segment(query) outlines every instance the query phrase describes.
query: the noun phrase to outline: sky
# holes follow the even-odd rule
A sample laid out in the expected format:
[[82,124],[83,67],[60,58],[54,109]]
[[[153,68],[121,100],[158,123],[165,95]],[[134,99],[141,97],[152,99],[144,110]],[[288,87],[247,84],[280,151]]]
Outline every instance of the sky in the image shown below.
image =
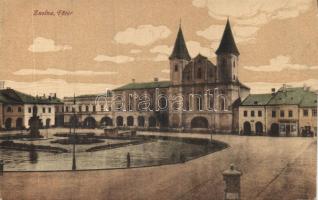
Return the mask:
[[[5,81],[5,87],[10,87],[29,94],[38,95],[56,93],[58,97],[71,96],[75,94],[88,94],[101,93],[107,90],[129,83],[134,79],[138,82],[152,81],[154,77],[164,80],[169,80],[169,62],[168,57],[172,50],[179,26],[181,24],[188,49],[193,58],[199,53],[206,56],[215,64],[215,51],[219,44],[227,18],[230,20],[235,39],[240,52],[239,65],[239,80],[249,86],[252,93],[259,93],[270,92],[272,87],[279,87],[283,84],[294,86],[310,86],[314,89],[318,89],[318,21],[317,2],[313,0],[158,0],[54,0],[1,0],[0,7],[0,80]],[[45,12],[54,14],[52,15],[38,15]]]

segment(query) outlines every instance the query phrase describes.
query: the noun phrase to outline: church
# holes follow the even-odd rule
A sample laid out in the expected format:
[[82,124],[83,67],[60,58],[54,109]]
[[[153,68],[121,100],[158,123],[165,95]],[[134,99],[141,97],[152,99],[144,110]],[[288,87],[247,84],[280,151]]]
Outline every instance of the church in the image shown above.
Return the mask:
[[192,58],[189,54],[184,37],[181,26],[179,28],[172,53],[169,58],[170,64],[170,81],[160,81],[156,78],[151,82],[135,82],[134,80],[128,84],[113,90],[113,110],[110,117],[116,127],[133,127],[140,130],[151,130],[153,129],[175,131],[194,131],[205,132],[210,131],[222,133],[238,133],[239,129],[238,115],[239,105],[250,93],[250,88],[240,82],[238,73],[239,63],[239,52],[234,39],[229,20],[227,21],[220,44],[216,52],[216,63],[212,63],[208,58],[200,54]]

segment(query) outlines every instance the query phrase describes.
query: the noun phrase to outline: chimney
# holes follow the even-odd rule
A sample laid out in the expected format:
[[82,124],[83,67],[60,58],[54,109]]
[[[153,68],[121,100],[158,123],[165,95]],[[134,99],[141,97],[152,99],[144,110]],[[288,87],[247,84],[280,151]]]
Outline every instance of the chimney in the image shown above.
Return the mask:
[[286,88],[287,88],[286,84],[283,84],[283,92],[286,92]]
[[154,82],[158,82],[159,80],[156,76],[154,79]]
[[271,91],[272,95],[274,95],[276,91],[275,92],[275,88],[272,88]]
[[132,79],[132,83],[135,83],[135,79]]
[[0,81],[0,89],[5,89],[5,81]]

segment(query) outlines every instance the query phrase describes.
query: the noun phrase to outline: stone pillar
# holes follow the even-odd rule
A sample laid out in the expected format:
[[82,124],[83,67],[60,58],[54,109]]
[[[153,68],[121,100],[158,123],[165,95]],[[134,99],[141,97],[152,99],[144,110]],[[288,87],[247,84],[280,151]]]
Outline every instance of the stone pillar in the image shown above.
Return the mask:
[[241,193],[240,192],[240,178],[242,174],[240,171],[236,170],[233,164],[231,164],[230,169],[224,171],[223,174],[223,180],[225,181],[224,200],[240,200]]

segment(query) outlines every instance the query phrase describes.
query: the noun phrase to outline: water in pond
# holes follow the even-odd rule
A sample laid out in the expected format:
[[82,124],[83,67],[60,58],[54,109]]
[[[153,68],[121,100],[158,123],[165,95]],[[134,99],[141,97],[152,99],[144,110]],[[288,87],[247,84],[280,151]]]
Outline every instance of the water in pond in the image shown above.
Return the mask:
[[[187,160],[206,154],[206,147],[202,145],[184,143],[176,141],[156,140],[156,141],[113,149],[97,151],[95,152],[87,152],[84,150],[94,146],[102,145],[101,144],[79,145],[76,146],[76,159],[77,169],[98,169],[121,168],[125,168],[127,165],[127,154],[129,151],[131,159],[130,166],[133,167],[137,167],[167,164],[180,162],[180,155],[185,156]],[[72,166],[72,152],[56,154],[45,152],[33,152],[10,150],[0,149],[0,155],[5,163],[5,171],[40,171],[63,170],[70,170]],[[34,141],[33,144],[49,145],[62,147],[70,150],[72,149],[72,145],[51,144],[50,141],[56,139],[52,137],[52,139],[38,141]],[[121,140],[111,140],[105,139],[104,144],[126,142]],[[32,143],[29,141],[14,140],[17,142]]]

